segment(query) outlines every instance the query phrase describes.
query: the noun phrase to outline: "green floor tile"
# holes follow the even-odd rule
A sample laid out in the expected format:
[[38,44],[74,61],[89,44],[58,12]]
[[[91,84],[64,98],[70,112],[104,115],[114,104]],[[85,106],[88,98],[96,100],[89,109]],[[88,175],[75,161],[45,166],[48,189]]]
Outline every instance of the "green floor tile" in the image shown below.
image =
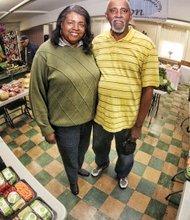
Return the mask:
[[123,190],[118,187],[120,186],[116,186],[114,190],[112,191],[111,196],[120,201],[124,203],[127,203],[131,196],[134,191],[135,190],[133,190],[128,187],[127,189]]
[[69,182],[66,174],[65,171],[62,172],[54,178],[59,181],[59,182],[65,186],[69,186]]
[[27,151],[31,149],[35,146],[36,146],[36,144],[30,140],[29,140],[25,142],[20,146],[24,151],[28,152]]
[[177,147],[181,148],[182,146],[182,142],[178,140],[173,138],[171,142],[171,144]]
[[157,220],[163,220],[163,217],[166,212],[166,208],[167,206],[163,204],[156,200],[151,199],[151,200],[145,212],[148,215],[156,219]]
[[26,124],[27,122],[23,120],[21,120],[16,123],[16,127],[20,128]]
[[48,143],[49,142],[43,141],[38,145],[45,151],[51,148],[53,145]]
[[172,177],[162,172],[159,179],[158,184],[163,185],[161,186],[165,187],[169,189],[172,189],[173,185],[173,181],[171,181],[171,179]]
[[169,153],[168,152],[166,159],[166,161],[176,166],[178,166],[178,165],[180,158],[177,156],[173,154]]
[[154,151],[154,147],[153,146],[149,144],[143,143],[140,148],[139,150],[140,150],[151,155],[152,155],[153,151]]
[[94,154],[93,152],[89,150],[89,152],[88,150],[85,156],[85,162],[89,164],[91,164],[94,160],[95,155]]
[[35,176],[36,179],[44,186],[50,182],[53,178],[51,175],[44,170],[41,171],[37,174]]
[[168,151],[169,147],[170,146],[162,141],[158,141],[157,146],[155,146],[162,150],[167,151]]
[[134,166],[133,164],[132,172],[138,175],[138,176],[142,176],[146,168],[146,165],[143,164],[139,162],[135,161]]
[[168,200],[169,204],[173,207],[177,209],[179,206],[182,194],[181,192],[177,193],[173,192],[171,193],[175,193],[171,195]]
[[104,172],[105,174],[113,178],[114,179],[116,179],[117,176],[115,170],[115,163],[113,162],[114,163],[110,163],[110,164],[106,170]]
[[85,201],[89,204],[97,208],[98,209],[100,208],[105,201],[108,196],[107,194],[94,187],[85,195],[84,200]]
[[45,166],[49,164],[49,163],[53,161],[53,159],[49,154],[45,153],[43,153],[43,154],[39,156],[36,160],[37,163],[41,165],[40,166],[44,167]]
[[66,189],[64,192],[64,194],[63,192],[60,196],[59,195],[57,199],[64,205],[67,211],[68,212],[72,210],[77,204],[80,200],[80,198],[79,197],[72,194],[70,190]]
[[152,156],[149,162],[148,166],[149,166],[160,171],[161,171],[164,165],[164,161],[157,158],[153,156]]
[[24,166],[28,165],[32,160],[32,158],[26,154],[23,154],[23,155],[19,157],[19,159]]
[[9,134],[10,136],[11,137],[14,139],[14,138],[18,138],[22,133],[18,130],[16,130]]
[[36,129],[32,129],[30,130],[25,133],[26,136],[30,138],[36,135],[37,133],[38,135],[38,131],[34,130]]
[[33,121],[29,122],[29,125],[32,127],[36,126],[37,124],[35,120],[31,120]]
[[142,216],[143,214],[137,211],[136,210],[129,207],[125,208],[123,212],[121,214],[119,218],[119,220],[131,220],[129,219],[134,220],[141,220],[142,218]]
[[171,119],[168,119],[167,118],[166,123],[174,125],[174,124],[177,122]]
[[7,144],[10,148],[12,150],[16,148],[17,147],[18,147],[17,143],[15,141],[11,141],[13,142],[10,142]]
[[151,197],[155,189],[156,186],[157,185],[143,178],[140,180],[140,182],[137,187],[136,190],[141,193],[147,196]]
[[173,133],[174,132],[168,129],[164,128],[162,129],[162,133],[163,133],[171,137],[172,137]]

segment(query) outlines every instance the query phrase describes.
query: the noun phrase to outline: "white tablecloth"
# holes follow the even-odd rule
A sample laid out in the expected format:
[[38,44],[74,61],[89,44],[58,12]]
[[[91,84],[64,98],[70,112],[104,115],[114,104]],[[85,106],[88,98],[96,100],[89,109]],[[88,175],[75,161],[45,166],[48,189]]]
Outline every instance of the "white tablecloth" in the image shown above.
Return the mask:
[[178,71],[172,69],[166,68],[167,73],[167,77],[168,79],[172,84],[172,88],[176,90],[177,90],[179,82],[180,82],[181,73],[182,72]]
[[180,83],[183,84],[189,85],[190,83],[190,67],[184,66],[182,65],[180,68],[181,76]]

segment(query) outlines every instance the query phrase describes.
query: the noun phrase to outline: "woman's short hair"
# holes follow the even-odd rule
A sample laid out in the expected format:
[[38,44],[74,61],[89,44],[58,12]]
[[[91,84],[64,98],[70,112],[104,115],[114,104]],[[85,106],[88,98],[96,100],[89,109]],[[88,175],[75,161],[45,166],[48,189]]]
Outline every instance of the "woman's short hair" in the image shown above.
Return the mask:
[[83,50],[85,54],[92,54],[92,43],[93,35],[91,32],[91,25],[90,16],[88,12],[82,7],[77,5],[72,5],[67,7],[59,14],[59,15],[57,19],[56,26],[55,30],[52,33],[51,41],[54,45],[58,46],[59,44],[59,39],[61,36],[61,24],[64,20],[65,22],[66,17],[70,12],[74,12],[82,16],[84,16],[86,24],[85,33],[84,37],[81,39],[83,42]]

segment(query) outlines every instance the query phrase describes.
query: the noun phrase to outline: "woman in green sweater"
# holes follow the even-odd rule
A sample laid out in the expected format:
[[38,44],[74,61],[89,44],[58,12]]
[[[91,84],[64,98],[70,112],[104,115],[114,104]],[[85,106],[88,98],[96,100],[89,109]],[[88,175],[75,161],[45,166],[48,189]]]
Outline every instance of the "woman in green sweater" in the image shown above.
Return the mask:
[[38,50],[34,58],[31,71],[31,76],[29,93],[32,109],[35,119],[41,130],[42,134],[48,143],[57,143],[58,148],[63,161],[66,173],[70,184],[70,189],[75,196],[79,193],[78,182],[78,174],[85,176],[90,175],[87,170],[82,169],[85,154],[88,148],[89,144],[92,125],[92,121],[94,117],[97,97],[97,90],[100,74],[93,57],[91,47],[92,35],[91,30],[90,17],[87,11],[80,6],[69,6],[62,11],[58,17],[56,26],[51,39],[43,43]]

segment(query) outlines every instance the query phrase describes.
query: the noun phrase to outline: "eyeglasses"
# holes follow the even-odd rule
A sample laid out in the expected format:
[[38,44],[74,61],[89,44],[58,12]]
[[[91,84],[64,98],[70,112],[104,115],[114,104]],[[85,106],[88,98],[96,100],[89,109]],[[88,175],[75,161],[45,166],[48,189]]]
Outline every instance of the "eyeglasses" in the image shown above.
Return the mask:
[[120,10],[120,14],[124,15],[128,13],[130,10],[127,8],[122,8],[119,10],[115,8],[113,8],[109,9],[109,11],[110,13],[115,15],[116,13],[117,15]]

